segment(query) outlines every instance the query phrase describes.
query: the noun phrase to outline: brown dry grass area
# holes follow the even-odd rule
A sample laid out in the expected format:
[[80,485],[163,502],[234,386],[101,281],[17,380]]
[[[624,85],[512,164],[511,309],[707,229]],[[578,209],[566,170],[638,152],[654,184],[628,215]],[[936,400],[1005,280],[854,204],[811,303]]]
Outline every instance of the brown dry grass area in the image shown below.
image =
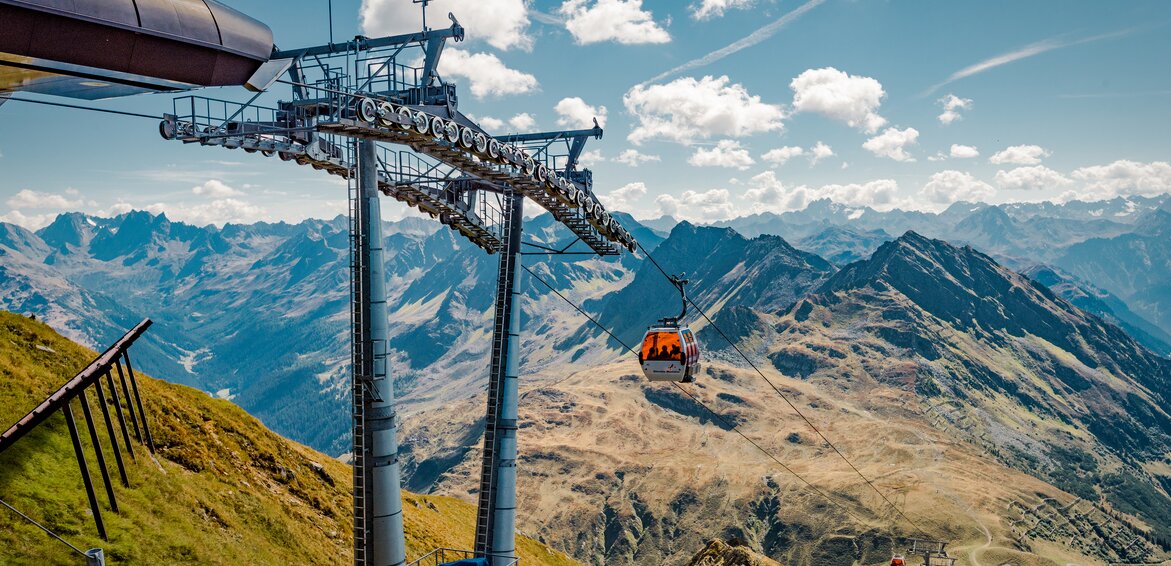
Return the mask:
[[[697,384],[683,386],[723,415],[742,420],[741,431],[841,504],[831,505],[736,434],[702,421],[703,414],[687,415],[652,404],[648,396],[676,394],[671,384],[645,384],[635,362],[625,361],[577,373],[553,389],[537,387],[523,393],[521,407],[520,528],[583,560],[599,563],[683,563],[710,541],[736,529],[753,544],[774,546],[771,556],[789,564],[819,564],[819,548],[832,549],[832,535],[865,535],[847,542],[863,548],[861,563],[878,564],[889,560],[890,542],[878,540],[888,535],[911,536],[915,529],[876,494],[753,372],[715,365]],[[949,547],[962,564],[998,564],[996,547],[1015,548],[999,515],[1012,500],[1038,501],[1040,496],[1070,498],[1050,485],[992,462],[971,445],[953,442],[905,404],[906,392],[875,384],[822,379],[815,383],[785,378],[766,368],[770,378],[899,508],[930,535],[953,541]],[[481,410],[483,398],[464,400],[444,411],[414,411],[403,422],[425,424],[431,434],[463,428]],[[438,491],[471,500],[474,494],[479,452],[475,450],[441,480]],[[1050,563],[1017,552],[1014,563]],[[790,536],[790,542],[775,543],[776,536]]]

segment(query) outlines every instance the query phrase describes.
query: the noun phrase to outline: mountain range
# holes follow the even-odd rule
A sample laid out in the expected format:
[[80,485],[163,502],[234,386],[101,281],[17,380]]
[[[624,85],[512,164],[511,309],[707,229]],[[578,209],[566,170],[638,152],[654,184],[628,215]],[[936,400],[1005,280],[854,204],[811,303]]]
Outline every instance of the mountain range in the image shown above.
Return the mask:
[[[662,218],[644,224],[619,216],[667,273],[687,273],[689,294],[705,313],[689,313],[710,363],[695,393],[725,418],[717,419],[674,389],[644,384],[619,345],[525,274],[522,407],[523,501],[521,528],[586,562],[624,563],[686,560],[696,548],[670,542],[684,532],[709,540],[737,537],[783,563],[818,563],[833,552],[872,562],[893,549],[884,532],[911,529],[853,477],[723,340],[730,338],[883,488],[901,494],[908,509],[936,509],[921,519],[987,560],[1128,560],[1156,555],[1168,537],[1171,477],[1165,458],[1168,448],[1168,321],[1163,320],[1169,251],[1158,239],[1171,220],[1159,197],[1087,203],[1002,205],[956,204],[940,214],[848,208],[822,200],[797,213],[767,214],[704,227]],[[346,220],[194,227],[141,211],[109,219],[68,213],[38,232],[0,225],[0,307],[36,314],[75,338],[97,345],[132,318],[148,315],[157,322],[136,360],[147,370],[232,400],[283,434],[335,455],[348,450],[348,245]],[[396,386],[402,401],[405,469],[409,488],[467,498],[474,496],[497,257],[484,255],[437,225],[412,218],[384,226]],[[531,256],[524,263],[630,345],[657,318],[679,313],[679,296],[655,265],[631,254],[612,260]],[[728,423],[742,427],[845,499],[845,516],[740,445]],[[527,239],[544,245],[570,242],[546,214],[526,221]]]

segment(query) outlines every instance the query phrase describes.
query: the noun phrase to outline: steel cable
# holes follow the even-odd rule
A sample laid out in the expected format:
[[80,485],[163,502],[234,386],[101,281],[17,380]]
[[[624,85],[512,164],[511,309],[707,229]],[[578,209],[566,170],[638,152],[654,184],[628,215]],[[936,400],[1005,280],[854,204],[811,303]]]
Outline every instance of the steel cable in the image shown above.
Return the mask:
[[[828,501],[842,510],[861,524],[867,523],[859,515],[820,489],[784,463],[778,458],[744,433],[736,423],[731,422],[678,383],[672,382],[675,387],[688,397],[701,406],[709,413],[723,424],[726,429],[736,433],[772,461],[799,480],[810,489]],[[526,266],[521,265],[529,274],[613,339],[625,349],[637,356],[638,352],[632,348],[589,314]],[[554,383],[550,387],[555,386],[565,381],[568,377]]]
[[[905,520],[920,534],[926,536],[926,531],[919,526],[874,485],[872,481],[868,478],[821,431],[759,368],[723,331],[691,297],[686,299],[717,332],[752,368],[835,453],[884,501],[901,517]],[[670,275],[639,242],[638,247],[651,262],[666,278],[670,279]]]

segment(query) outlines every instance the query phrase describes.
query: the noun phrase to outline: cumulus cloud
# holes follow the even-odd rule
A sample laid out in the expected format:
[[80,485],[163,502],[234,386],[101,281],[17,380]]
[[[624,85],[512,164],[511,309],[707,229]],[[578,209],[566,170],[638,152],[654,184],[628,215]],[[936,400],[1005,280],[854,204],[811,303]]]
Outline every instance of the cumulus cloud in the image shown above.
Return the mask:
[[702,0],[698,3],[690,6],[692,17],[697,20],[706,20],[722,16],[727,10],[734,9],[742,9],[751,6],[753,0]]
[[916,144],[919,133],[916,129],[910,127],[900,130],[892,127],[887,129],[880,134],[867,140],[862,147],[877,156],[885,157],[902,162],[912,162],[916,160],[905,150],[907,146]]
[[1127,160],[1118,160],[1106,165],[1090,166],[1077,169],[1071,173],[1072,178],[1082,184],[1081,189],[1064,197],[1100,200],[1121,196],[1138,195],[1151,196],[1171,191],[1171,164],[1163,161],[1144,163]]
[[754,213],[765,212],[772,212],[777,213],[804,209],[810,201],[814,200],[811,189],[805,185],[795,186],[787,186],[777,178],[774,171],[765,171],[749,179],[747,183],[749,188],[742,194],[742,198],[748,202],[751,209]]
[[762,102],[759,96],[750,95],[741,84],[731,84],[727,75],[716,78],[706,76],[698,80],[692,77],[683,77],[665,84],[645,86],[637,85],[624,95],[624,107],[636,118],[637,124],[627,138],[636,145],[651,139],[663,139],[683,143],[714,136],[737,137],[782,129],[784,114],[780,106]]
[[115,217],[130,212],[135,209],[131,204],[123,202],[119,202],[112,205],[108,208],[97,212],[96,215],[103,217]]
[[192,188],[194,194],[211,198],[223,198],[242,195],[241,192],[216,179],[212,179]]
[[636,207],[637,203],[647,196],[647,188],[644,182],[633,182],[625,185],[606,194],[598,194],[599,199],[609,210],[621,210],[628,211]]
[[820,141],[819,141],[809,150],[811,165],[815,165],[822,160],[835,155],[834,152],[830,146]]
[[661,157],[657,155],[644,154],[635,149],[627,149],[622,152],[614,161],[627,165],[631,167],[636,167],[643,163],[656,162],[661,161]]
[[580,97],[568,97],[559,101],[554,109],[559,116],[557,124],[563,127],[577,129],[592,128],[594,118],[600,127],[606,127],[607,109],[604,105],[596,107],[588,104]]
[[943,112],[937,117],[942,124],[947,125],[962,118],[961,110],[967,110],[971,108],[973,102],[972,99],[959,98],[953,94],[949,94],[937,101],[942,106]]
[[[527,34],[530,23],[529,3],[524,0],[431,0],[427,25],[433,28],[448,27],[450,23],[445,16],[448,12],[454,13],[464,28],[468,41],[483,40],[497,49],[507,50],[511,48],[530,49],[534,40]],[[360,21],[364,35],[374,37],[418,32],[422,27],[421,12],[417,4],[402,0],[363,0],[360,10]]]
[[950,157],[960,159],[974,158],[980,156],[977,147],[958,144],[952,144],[950,150]]
[[1072,181],[1058,172],[1043,166],[1025,166],[1006,171],[1000,169],[995,175],[996,184],[1002,189],[1013,190],[1037,190],[1057,188],[1069,185]]
[[776,148],[765,153],[760,157],[765,161],[771,163],[777,166],[781,166],[794,157],[804,154],[804,149],[797,146],[784,146],[786,147]]
[[688,161],[691,165],[701,167],[720,167],[746,169],[756,161],[751,157],[747,149],[741,146],[739,142],[734,140],[720,140],[717,145],[709,148],[699,147],[690,157]]
[[37,230],[50,224],[55,218],[56,214],[31,214],[27,215],[18,210],[13,210],[0,216],[0,222],[8,223],[17,225],[29,230]]
[[463,50],[447,48],[440,60],[439,73],[447,78],[456,77],[467,78],[472,96],[478,98],[527,93],[537,90],[539,83],[533,75],[509,68],[495,54],[485,53],[471,53]]
[[793,107],[796,112],[815,112],[846,123],[867,133],[874,133],[887,122],[877,111],[885,94],[881,82],[869,77],[853,76],[831,67],[819,69],[810,69],[803,72],[791,81],[790,87],[794,92]]
[[834,202],[848,206],[869,207],[882,210],[893,208],[897,203],[898,184],[893,180],[883,179],[857,184],[832,184],[813,189],[805,185],[787,186],[777,178],[775,172],[767,171],[751,178],[747,183],[749,187],[743,195],[754,212],[782,212],[805,209],[811,202],[820,199],[829,199]]
[[693,221],[708,222],[729,219],[736,215],[735,209],[729,198],[729,192],[725,189],[713,189],[703,192],[687,190],[678,197],[668,194],[656,196],[655,202],[658,207],[660,214]]
[[976,202],[985,201],[995,195],[995,189],[990,185],[974,178],[970,173],[953,170],[945,170],[932,175],[919,194],[929,202],[934,204],[945,205],[960,201],[967,201]]
[[475,117],[469,116],[472,120],[491,133],[495,131],[499,131],[503,129],[505,124],[503,120],[491,116]]
[[27,189],[22,189],[6,201],[8,206],[14,209],[47,209],[60,210],[77,209],[86,204],[83,199],[70,200],[65,195],[53,193],[40,192]]
[[211,224],[222,226],[227,223],[253,223],[269,219],[266,210],[262,207],[240,200],[232,198],[225,198],[212,201],[208,203],[189,206],[158,203],[147,206],[146,210],[155,214],[166,214],[168,218],[200,226]]
[[1040,163],[1042,159],[1050,155],[1049,151],[1037,145],[1019,145],[1009,147],[992,155],[989,160],[990,163],[997,164],[1036,165]]
[[606,161],[600,150],[587,150],[580,154],[578,161],[579,165],[585,167],[589,167]]
[[624,44],[645,44],[666,43],[671,41],[670,34],[655,21],[651,12],[642,9],[642,0],[566,0],[557,11],[566,19],[565,26],[577,43],[583,45],[607,41],[612,41]]
[[533,130],[536,126],[536,120],[530,113],[520,113],[510,118],[508,122],[511,127],[516,131],[521,132]]
[[816,193],[819,198],[828,198],[838,203],[850,206],[866,206],[880,210],[888,210],[894,208],[897,204],[897,196],[898,186],[896,181],[889,179],[881,179],[859,184],[855,183],[842,185],[836,184],[825,185],[819,188]]

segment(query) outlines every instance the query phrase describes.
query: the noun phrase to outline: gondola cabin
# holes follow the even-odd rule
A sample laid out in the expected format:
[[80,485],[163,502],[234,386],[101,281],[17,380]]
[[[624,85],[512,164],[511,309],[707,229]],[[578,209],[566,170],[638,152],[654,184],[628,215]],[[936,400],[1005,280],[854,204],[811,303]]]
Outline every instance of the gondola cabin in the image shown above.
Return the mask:
[[902,555],[893,555],[891,562],[891,566],[906,566],[906,558]]
[[687,326],[668,325],[657,325],[649,328],[644,337],[639,359],[643,371],[648,380],[653,381],[693,382],[699,370],[699,358],[700,350],[698,342],[691,331]]

